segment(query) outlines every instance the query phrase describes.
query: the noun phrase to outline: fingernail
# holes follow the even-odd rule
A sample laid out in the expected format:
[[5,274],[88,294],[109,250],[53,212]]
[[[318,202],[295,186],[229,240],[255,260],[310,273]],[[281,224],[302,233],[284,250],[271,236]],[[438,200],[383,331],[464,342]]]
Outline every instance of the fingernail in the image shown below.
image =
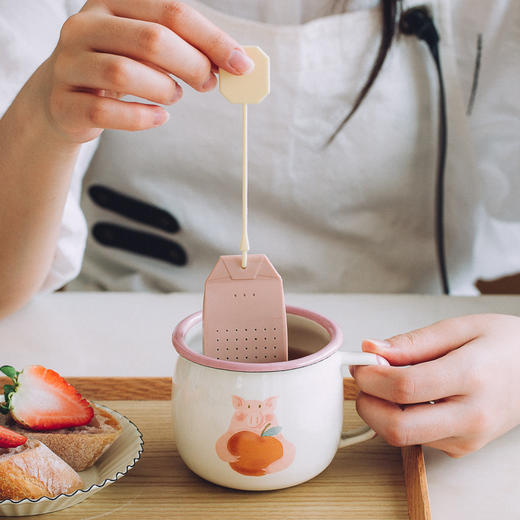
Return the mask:
[[254,66],[254,62],[242,51],[238,49],[234,49],[228,61],[228,66],[239,74],[244,74],[249,72],[253,70]]
[[183,93],[182,87],[178,84],[176,84],[175,92],[171,101],[172,104],[179,100],[182,97]]
[[384,366],[390,366],[390,363],[384,357],[377,355],[377,361],[379,365]]
[[156,111],[154,118],[154,125],[159,126],[165,123],[169,120],[170,116],[169,112],[166,111],[161,109],[160,111]]
[[201,87],[203,91],[210,90],[216,85],[216,78],[214,74],[212,73],[211,73],[208,79],[203,83],[202,87]]
[[363,342],[369,342],[376,346],[377,347],[384,349],[391,348],[392,346],[389,342],[382,340],[370,339],[366,338],[368,339],[364,339]]

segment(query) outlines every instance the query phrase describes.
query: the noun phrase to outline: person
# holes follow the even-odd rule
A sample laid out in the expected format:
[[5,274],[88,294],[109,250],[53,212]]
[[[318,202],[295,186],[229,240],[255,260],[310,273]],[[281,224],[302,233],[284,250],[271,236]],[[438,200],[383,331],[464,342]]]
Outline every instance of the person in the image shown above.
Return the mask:
[[[253,68],[240,43],[256,43],[271,57],[272,92],[262,103],[249,109],[250,231],[253,251],[266,252],[283,276],[288,291],[353,292],[440,292],[434,233],[434,201],[438,127],[435,65],[425,44],[394,29],[398,12],[418,5],[415,1],[380,0],[261,1],[215,0],[87,0],[33,0],[20,5],[4,0],[0,1],[0,146],[0,315],[4,316],[23,306],[35,293],[55,290],[66,284],[72,289],[198,291],[220,254],[237,253],[240,232],[241,108],[230,104],[216,91],[218,66],[233,74],[245,74]],[[474,279],[517,272],[520,229],[518,158],[519,104],[517,100],[520,3],[512,1],[432,0],[427,2],[440,35],[439,48],[447,103],[448,149],[445,172],[445,235],[448,273],[453,294],[475,294]],[[474,451],[519,422],[520,317],[487,315],[455,318],[382,341],[366,340],[362,349],[383,355],[392,366],[355,367],[352,372],[360,387],[358,413],[383,437],[394,445],[427,444],[456,457]]]

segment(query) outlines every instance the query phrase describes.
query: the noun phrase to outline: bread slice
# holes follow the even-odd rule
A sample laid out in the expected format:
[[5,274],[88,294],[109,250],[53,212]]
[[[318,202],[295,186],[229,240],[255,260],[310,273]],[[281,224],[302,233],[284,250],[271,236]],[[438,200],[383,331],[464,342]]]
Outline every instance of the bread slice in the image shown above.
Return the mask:
[[16,448],[0,449],[0,500],[9,499],[17,501],[25,498],[36,499],[46,496],[51,498],[63,493],[70,494],[83,486],[82,480],[74,470],[41,442],[37,440],[28,440],[25,444]]
[[3,422],[7,427],[24,434],[27,438],[41,441],[75,470],[79,472],[87,469],[92,466],[120,435],[122,427],[114,416],[105,410],[92,405],[95,413],[93,418],[87,425],[71,428],[47,431],[30,431],[9,420]]

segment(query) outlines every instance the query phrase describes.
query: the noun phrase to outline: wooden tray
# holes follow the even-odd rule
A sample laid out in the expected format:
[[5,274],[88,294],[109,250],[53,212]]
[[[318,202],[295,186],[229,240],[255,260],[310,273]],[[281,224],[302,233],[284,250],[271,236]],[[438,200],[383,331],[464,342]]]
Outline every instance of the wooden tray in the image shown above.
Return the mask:
[[[194,475],[183,463],[176,450],[172,432],[170,406],[171,380],[167,378],[67,378],[85,397],[101,402],[127,416],[137,425],[143,434],[145,443],[143,458],[126,477],[77,506],[51,514],[53,519],[74,520],[100,518],[115,520],[132,518],[175,519],[196,519],[205,518],[233,520],[280,519],[372,519],[383,520],[389,519],[431,520],[423,455],[421,447],[393,448],[379,438],[350,448],[339,450],[331,465],[320,475],[307,483],[283,490],[268,492],[248,492],[231,490],[211,484]],[[354,399],[358,391],[352,379],[344,379],[345,409],[344,428],[353,428],[362,424],[355,411]],[[6,382],[0,377],[0,386]]]

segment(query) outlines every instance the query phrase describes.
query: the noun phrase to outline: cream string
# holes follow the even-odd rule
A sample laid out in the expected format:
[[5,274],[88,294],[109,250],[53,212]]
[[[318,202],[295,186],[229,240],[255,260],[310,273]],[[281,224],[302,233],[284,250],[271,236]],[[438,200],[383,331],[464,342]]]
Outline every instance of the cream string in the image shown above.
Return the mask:
[[243,103],[243,138],[242,142],[243,146],[243,165],[242,188],[242,233],[240,249],[242,254],[242,268],[247,268],[247,256],[249,248],[248,229],[247,230],[248,220],[248,169],[247,140],[247,104]]

